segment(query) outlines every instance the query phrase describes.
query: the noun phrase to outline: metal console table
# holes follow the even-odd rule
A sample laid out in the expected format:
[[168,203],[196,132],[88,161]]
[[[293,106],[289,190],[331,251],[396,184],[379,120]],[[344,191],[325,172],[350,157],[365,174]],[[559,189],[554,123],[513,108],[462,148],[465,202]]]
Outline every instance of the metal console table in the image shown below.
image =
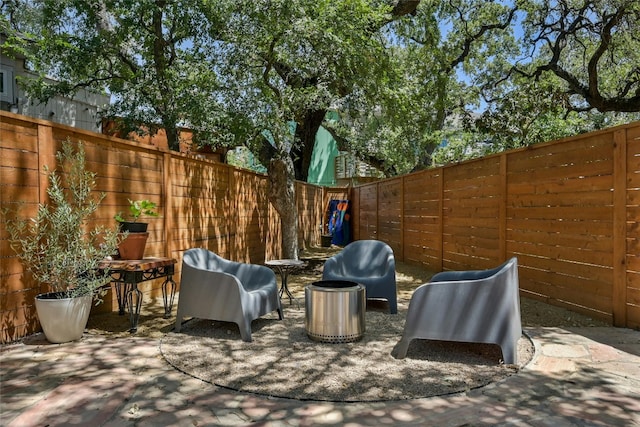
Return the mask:
[[177,260],[172,258],[154,258],[135,260],[110,260],[101,264],[101,268],[107,268],[115,286],[120,316],[125,314],[125,303],[129,312],[131,325],[130,332],[136,332],[143,298],[143,294],[138,288],[138,284],[147,281],[165,277],[162,287],[163,299],[165,312],[164,318],[170,317],[174,300],[176,288],[176,283],[173,279],[174,270]]

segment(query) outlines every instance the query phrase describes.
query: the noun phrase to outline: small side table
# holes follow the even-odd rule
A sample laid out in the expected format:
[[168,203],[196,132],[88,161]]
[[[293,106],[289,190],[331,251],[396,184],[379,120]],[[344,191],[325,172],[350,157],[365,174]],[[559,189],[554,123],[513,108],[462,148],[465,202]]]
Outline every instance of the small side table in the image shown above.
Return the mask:
[[176,288],[176,283],[173,279],[174,269],[177,260],[172,258],[145,258],[140,260],[114,260],[101,263],[100,268],[108,268],[110,276],[115,285],[119,309],[119,315],[124,315],[126,303],[129,312],[131,325],[130,332],[136,332],[143,298],[143,293],[137,288],[139,283],[163,277],[166,278],[162,285],[163,300],[165,312],[164,318],[168,318],[171,314]]
[[289,289],[287,283],[289,273],[294,270],[302,267],[306,264],[304,261],[292,259],[278,259],[274,260],[265,261],[265,265],[275,270],[280,274],[282,282],[281,287],[279,293],[281,299],[284,293],[288,296],[291,304],[295,298],[294,298]]

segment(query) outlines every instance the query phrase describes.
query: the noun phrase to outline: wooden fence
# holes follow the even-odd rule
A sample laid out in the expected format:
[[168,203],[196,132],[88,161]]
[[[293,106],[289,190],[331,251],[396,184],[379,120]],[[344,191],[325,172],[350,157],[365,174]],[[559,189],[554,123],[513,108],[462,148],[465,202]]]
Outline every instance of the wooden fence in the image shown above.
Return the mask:
[[490,268],[513,256],[518,256],[521,292],[527,296],[606,320],[617,326],[640,328],[640,122],[503,153],[477,160],[425,171],[353,188],[354,239],[378,239],[387,242],[393,249],[397,259],[421,265],[434,271]]
[[[520,263],[520,287],[524,295],[610,321],[617,326],[640,328],[640,122],[504,153],[456,165],[438,168],[348,189],[327,189],[297,182],[300,247],[319,244],[321,225],[329,199],[352,199],[352,224],[354,239],[380,239],[392,245],[397,259],[423,266],[433,271],[489,268],[514,255]],[[98,189],[108,194],[95,219],[96,224],[113,225],[113,214],[128,207],[127,199],[148,199],[158,202],[162,217],[151,220],[147,255],[180,258],[183,251],[191,247],[206,247],[232,259],[256,263],[280,256],[280,230],[279,217],[266,198],[266,178],[251,172],[173,152],[0,111],[0,209],[22,207],[22,214],[34,214],[38,203],[46,200],[47,178],[42,166],[55,164],[55,154],[64,139],[84,141],[89,169],[98,173]],[[23,274],[22,266],[8,246],[6,228],[0,227],[0,342],[10,342],[39,330],[33,303],[35,295],[43,291]],[[160,296],[159,282],[148,282],[141,286],[147,298]],[[109,295],[101,310],[113,311],[118,303]]]
[[[178,279],[182,251],[192,247],[206,247],[229,259],[257,263],[281,256],[279,216],[267,200],[266,181],[264,176],[215,162],[49,122],[0,111],[0,209],[20,207],[21,215],[33,215],[39,202],[46,201],[47,176],[43,171],[44,165],[55,166],[55,154],[64,140],[84,141],[88,169],[97,173],[97,190],[105,192],[106,196],[94,220],[96,224],[114,226],[113,214],[128,209],[128,199],[148,199],[158,203],[161,216],[150,220],[148,241],[145,255],[172,257],[178,259],[176,279]],[[8,245],[6,228],[0,228],[0,342],[10,342],[39,330],[34,305],[34,296],[43,291],[23,273],[23,268]],[[322,219],[329,199],[345,190],[324,188],[297,182],[300,248],[319,245]],[[145,298],[159,297],[161,280],[141,284]],[[98,310],[111,311],[117,309],[117,300],[109,294]]]

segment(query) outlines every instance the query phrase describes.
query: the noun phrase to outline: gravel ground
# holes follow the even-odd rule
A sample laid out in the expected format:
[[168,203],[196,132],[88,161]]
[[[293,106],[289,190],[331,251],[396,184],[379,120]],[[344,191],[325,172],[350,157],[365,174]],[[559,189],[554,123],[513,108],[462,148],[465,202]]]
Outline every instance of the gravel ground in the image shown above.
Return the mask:
[[[177,369],[208,382],[234,389],[272,396],[338,401],[405,399],[431,396],[463,391],[499,380],[515,373],[533,357],[533,344],[523,336],[518,345],[519,366],[501,364],[499,347],[470,345],[462,343],[435,343],[422,340],[413,341],[407,358],[399,361],[389,356],[401,335],[407,308],[413,290],[431,277],[432,273],[418,267],[398,262],[396,266],[399,298],[399,316],[389,317],[385,302],[367,304],[367,333],[361,342],[344,345],[319,345],[307,339],[304,330],[304,286],[321,279],[321,268],[313,267],[319,263],[310,262],[308,268],[289,275],[289,286],[302,307],[291,306],[284,299],[285,322],[274,321],[275,313],[254,321],[254,341],[249,347],[241,341],[236,326],[219,322],[196,320],[184,324],[182,334],[172,333],[175,321],[176,305],[171,318],[163,319],[162,299],[144,301],[136,335],[160,339],[164,358]],[[527,298],[521,298],[522,327],[586,327],[609,326],[606,322]],[[114,338],[129,337],[129,318],[112,313],[91,315],[87,332]],[[386,373],[396,371],[399,365],[406,374],[401,378],[415,378],[414,382],[384,377]],[[268,371],[270,375],[261,375],[262,381],[247,380],[247,373]],[[429,371],[437,373],[438,381],[429,381]],[[295,359],[300,354],[314,355],[308,360]],[[369,366],[380,365],[378,374],[371,373]],[[330,360],[341,360],[329,370]],[[318,369],[327,375],[318,375]],[[289,354],[282,354],[284,347]],[[249,364],[240,362],[251,359]],[[336,385],[335,378],[341,378]]]
[[[523,327],[569,327],[610,326],[607,322],[596,319],[539,301],[528,298],[521,298],[521,313]],[[177,295],[172,317],[165,320],[161,297],[152,300],[146,299],[143,303],[137,335],[160,338],[173,329],[179,295]],[[427,282],[433,273],[419,267],[398,262],[396,263],[399,303],[406,303],[410,300],[413,290],[418,286]],[[88,326],[89,332],[118,337],[124,337],[129,336],[129,319],[127,315],[119,316],[113,313],[91,315]],[[321,267],[313,267],[314,262],[309,262],[310,267],[304,270],[293,273],[289,276],[288,284],[293,293],[300,301],[304,301],[304,286],[315,281],[321,280]],[[288,301],[282,300],[286,307]]]
[[[521,313],[523,327],[569,327],[610,326],[607,322],[574,312],[536,300],[522,297],[521,302]],[[160,338],[173,329],[179,295],[176,295],[176,303],[173,308],[173,316],[167,319],[162,318],[164,313],[161,298],[143,301],[137,335]],[[414,289],[418,286],[427,282],[433,273],[419,267],[399,262],[396,263],[399,302],[408,302]],[[122,337],[129,336],[129,316],[118,316],[113,313],[102,313],[90,316],[88,326],[89,332],[116,337]],[[310,263],[311,267],[301,271],[293,273],[289,276],[288,284],[293,293],[300,301],[304,301],[304,286],[315,281],[321,280],[321,268],[315,267]]]

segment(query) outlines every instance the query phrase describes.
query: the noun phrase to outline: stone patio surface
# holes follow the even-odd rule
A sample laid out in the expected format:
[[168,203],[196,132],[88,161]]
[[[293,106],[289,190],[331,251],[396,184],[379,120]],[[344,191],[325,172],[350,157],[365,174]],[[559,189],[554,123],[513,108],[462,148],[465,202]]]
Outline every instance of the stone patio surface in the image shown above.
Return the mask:
[[404,401],[365,403],[337,403],[292,400],[241,393],[211,385],[177,371],[166,363],[159,351],[160,339],[134,336],[114,339],[87,333],[81,341],[63,344],[49,344],[40,333],[20,342],[2,346],[0,350],[0,426],[222,426],[245,425],[268,426],[307,426],[332,425],[355,426],[394,426],[403,425],[426,426],[640,426],[640,332],[628,329],[601,327],[524,329],[536,345],[536,356],[520,373],[503,381],[461,394]]

